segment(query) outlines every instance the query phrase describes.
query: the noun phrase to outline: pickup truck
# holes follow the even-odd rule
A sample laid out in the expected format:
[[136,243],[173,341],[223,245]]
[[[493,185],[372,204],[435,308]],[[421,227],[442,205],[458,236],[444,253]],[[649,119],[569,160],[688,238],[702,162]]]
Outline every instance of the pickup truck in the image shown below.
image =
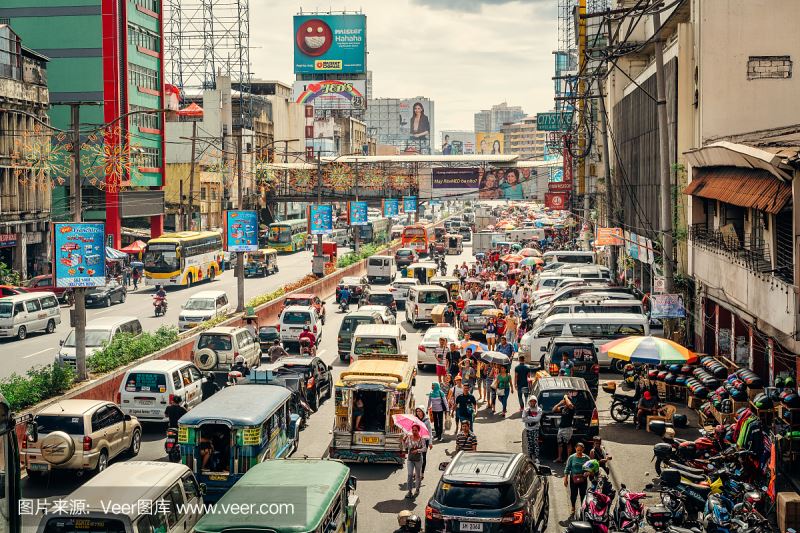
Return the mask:
[[73,294],[71,290],[65,287],[55,287],[52,274],[47,274],[34,277],[26,282],[24,287],[27,292],[51,292],[55,294],[60,303],[71,305],[73,296]]

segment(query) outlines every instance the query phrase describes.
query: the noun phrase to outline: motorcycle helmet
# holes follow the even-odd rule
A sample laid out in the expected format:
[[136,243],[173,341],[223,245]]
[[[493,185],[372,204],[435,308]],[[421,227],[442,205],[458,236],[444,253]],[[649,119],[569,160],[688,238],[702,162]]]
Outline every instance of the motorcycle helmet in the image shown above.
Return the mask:
[[412,515],[411,511],[407,510],[403,510],[398,513],[397,518],[398,524],[401,528],[402,527],[406,526],[408,518],[412,516]]
[[244,364],[245,362],[245,360],[243,356],[239,355],[234,359],[234,364]]
[[599,472],[600,466],[598,460],[592,459],[583,464],[583,471],[590,474],[595,475]]
[[784,386],[784,378],[782,377],[777,377],[774,382],[774,386],[777,388],[783,388]]
[[[674,414],[673,417],[673,425],[679,428],[683,428],[687,427],[688,423],[687,415],[683,414]],[[667,428],[670,430],[674,432],[673,428]]]
[[675,435],[675,430],[671,427],[667,427],[665,428],[664,437],[666,439],[674,439]]
[[410,515],[406,520],[406,527],[405,525],[406,530],[415,533],[420,532],[422,527],[422,523],[420,517],[416,515]]

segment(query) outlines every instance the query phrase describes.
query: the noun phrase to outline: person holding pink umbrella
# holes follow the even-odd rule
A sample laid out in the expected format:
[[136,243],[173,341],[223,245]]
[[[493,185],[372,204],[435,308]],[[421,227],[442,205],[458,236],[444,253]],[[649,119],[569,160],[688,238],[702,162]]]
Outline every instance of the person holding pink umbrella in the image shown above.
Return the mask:
[[[423,454],[426,449],[426,441],[420,434],[421,425],[415,422],[411,427],[411,433],[404,435],[403,440],[407,455],[407,491],[406,498],[410,499],[419,495],[422,478],[422,470]],[[412,495],[412,485],[415,489]]]

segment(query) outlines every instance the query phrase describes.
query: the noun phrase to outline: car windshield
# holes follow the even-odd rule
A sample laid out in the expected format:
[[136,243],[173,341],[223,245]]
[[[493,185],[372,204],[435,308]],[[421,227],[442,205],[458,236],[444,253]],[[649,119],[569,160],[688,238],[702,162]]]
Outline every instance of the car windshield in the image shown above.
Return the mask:
[[304,324],[311,321],[310,313],[299,311],[286,311],[283,316],[282,322],[288,324]]
[[133,372],[128,377],[125,383],[125,388],[126,392],[166,392],[166,378],[163,373],[143,372]]
[[340,333],[350,333],[354,332],[359,325],[364,324],[370,324],[375,322],[371,319],[366,317],[352,317],[348,318],[345,318],[341,324]]
[[564,395],[568,394],[570,399],[577,411],[585,411],[594,409],[595,405],[590,393],[588,391],[564,390],[547,390],[540,393],[538,397],[539,404],[544,412],[552,412],[554,406],[563,399]]
[[259,329],[259,338],[262,340],[274,340],[279,338],[279,333],[276,328],[270,327],[263,327]]
[[395,355],[399,353],[398,347],[396,342],[394,339],[386,338],[365,338],[356,338],[354,345],[354,352],[356,355],[367,354]]
[[286,306],[292,305],[309,306],[313,304],[313,299],[309,297],[304,297],[302,298],[288,298],[284,301]]
[[84,433],[84,425],[83,418],[79,416],[53,415],[36,415],[35,420],[38,433],[45,434],[51,433],[57,431],[62,431],[72,435],[80,435]]
[[214,310],[215,306],[215,299],[197,298],[190,298],[186,303],[184,309],[189,310]]
[[287,243],[291,241],[291,229],[287,227],[269,227],[269,242]]
[[213,350],[228,351],[232,349],[232,345],[231,336],[226,334],[219,334],[207,333],[201,335],[198,341],[198,350],[200,349],[209,348]]
[[13,302],[4,302],[0,301],[0,318],[9,318],[12,316],[13,308]]
[[552,360],[557,362],[562,360],[563,354],[566,353],[571,360],[582,361],[596,362],[594,347],[586,345],[575,345],[563,344],[555,347],[552,357]]
[[378,305],[391,306],[394,300],[393,296],[390,294],[370,294],[368,298],[368,303],[372,305]]
[[441,481],[437,490],[436,501],[447,507],[470,509],[502,509],[514,504],[516,497],[512,484],[484,485],[452,483]]
[[428,292],[420,294],[419,303],[430,304],[443,304],[448,302],[449,296],[447,292],[442,292],[437,291],[433,292]]
[[396,255],[400,257],[404,257],[412,255],[414,253],[410,250],[398,250],[396,253]]
[[169,273],[180,270],[180,262],[177,256],[174,244],[153,244],[148,246],[144,256],[144,266],[147,271],[157,273]]
[[493,305],[467,305],[463,311],[468,315],[480,315],[484,311],[488,309],[493,309],[497,308]]
[[[107,330],[96,330],[86,329],[86,347],[99,347],[110,341],[110,332]],[[65,341],[63,346],[70,347],[75,347],[75,332],[72,330]]]
[[455,339],[455,336],[452,330],[449,330],[437,328],[432,328],[428,330],[423,338],[423,343],[430,342],[434,342],[438,343],[438,338],[443,338],[447,339],[449,344],[450,341]]

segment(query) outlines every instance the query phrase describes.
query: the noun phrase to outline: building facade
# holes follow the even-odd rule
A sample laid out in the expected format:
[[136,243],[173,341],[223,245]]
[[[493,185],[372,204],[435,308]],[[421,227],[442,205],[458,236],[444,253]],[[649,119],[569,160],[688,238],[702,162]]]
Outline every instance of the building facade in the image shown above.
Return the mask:
[[[77,4],[69,0],[55,0],[44,3],[38,0],[5,0],[0,6],[0,19],[7,20],[30,47],[49,58],[50,118],[53,126],[63,129],[71,127],[70,104],[80,103],[80,122],[84,125],[108,125],[84,141],[88,148],[82,152],[84,178],[82,211],[84,221],[105,221],[108,244],[120,248],[122,221],[128,218],[130,224],[150,228],[152,236],[160,235],[163,230],[164,141],[163,132],[163,114],[156,111],[164,108],[161,0],[87,0]],[[53,188],[54,219],[72,219],[66,207],[69,203],[69,183]]]
[[[389,98],[369,99],[364,119],[370,136],[374,136],[378,144],[394,146],[400,152],[430,155],[434,149],[432,145],[435,129],[435,106],[433,101],[425,97],[418,97],[409,99]],[[418,120],[414,121],[414,109],[421,107],[422,115]]]
[[474,132],[499,132],[504,124],[516,122],[525,118],[526,114],[520,106],[508,106],[507,102],[503,102],[493,106],[488,110],[484,110],[480,111],[474,115]]
[[0,262],[26,277],[48,271],[49,243],[49,225],[51,206],[51,188],[60,176],[53,175],[46,161],[41,158],[41,154],[50,154],[51,133],[47,127],[49,103],[47,81],[46,58],[22,46],[22,40],[9,25],[0,25]]
[[545,146],[547,138],[547,132],[538,130],[536,117],[532,116],[516,122],[504,124],[499,131],[503,133],[504,143],[504,154],[516,154],[520,155],[520,160],[544,160]]

